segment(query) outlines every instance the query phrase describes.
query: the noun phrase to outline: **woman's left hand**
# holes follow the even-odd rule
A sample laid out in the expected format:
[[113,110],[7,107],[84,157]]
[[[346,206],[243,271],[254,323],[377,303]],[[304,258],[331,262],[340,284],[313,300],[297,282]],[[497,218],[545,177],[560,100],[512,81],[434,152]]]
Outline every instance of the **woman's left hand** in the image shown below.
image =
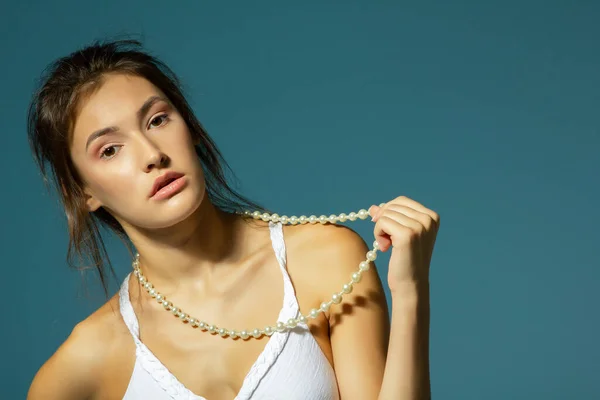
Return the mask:
[[382,207],[375,205],[371,206],[368,211],[374,222],[376,222],[374,230],[375,239],[378,243],[380,251],[384,252],[393,247],[388,270],[388,284],[392,294],[401,286],[418,284],[429,284],[429,268],[435,242],[440,223],[440,218],[438,214],[415,201],[404,196],[400,196],[390,202],[384,203]]

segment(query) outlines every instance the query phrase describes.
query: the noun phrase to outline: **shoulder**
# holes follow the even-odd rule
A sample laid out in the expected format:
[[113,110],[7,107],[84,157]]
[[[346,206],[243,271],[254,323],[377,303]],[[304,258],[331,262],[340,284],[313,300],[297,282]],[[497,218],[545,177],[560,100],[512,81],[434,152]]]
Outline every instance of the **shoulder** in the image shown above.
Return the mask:
[[334,224],[322,224],[318,223],[292,226],[288,225],[284,226],[284,234],[287,246],[297,251],[302,250],[307,257],[339,256],[349,251],[353,253],[367,251],[367,245],[363,238],[356,232],[352,229],[344,225]]
[[[293,253],[296,264],[292,267],[296,269],[295,273],[303,279],[311,279],[311,286],[317,291],[324,301],[329,301],[334,292],[339,293],[343,285],[352,283],[352,275],[359,270],[360,263],[367,260],[367,253],[371,248],[359,234],[348,226],[336,224],[318,224],[286,226],[287,230],[283,237],[289,237],[287,245],[289,252]],[[352,295],[343,296],[351,301],[371,301],[373,307],[387,314],[387,309],[383,287],[374,262],[369,262],[370,268],[360,274],[360,281],[353,284]],[[303,271],[297,271],[300,267]]]
[[338,250],[343,247],[351,247],[359,244],[367,246],[365,242],[359,234],[349,227],[344,225],[327,223],[326,224],[316,223],[317,224],[292,225],[285,225],[283,229],[288,230],[290,235],[286,234],[293,242],[294,245],[310,246],[316,250],[323,251],[333,251]]
[[85,319],[75,325],[67,338],[37,372],[30,386],[27,398],[31,400],[40,399],[73,399],[92,398],[97,389],[101,378],[103,369],[115,343],[115,338],[123,328],[128,329],[123,324],[119,324],[118,317],[118,297],[114,296],[110,300]]

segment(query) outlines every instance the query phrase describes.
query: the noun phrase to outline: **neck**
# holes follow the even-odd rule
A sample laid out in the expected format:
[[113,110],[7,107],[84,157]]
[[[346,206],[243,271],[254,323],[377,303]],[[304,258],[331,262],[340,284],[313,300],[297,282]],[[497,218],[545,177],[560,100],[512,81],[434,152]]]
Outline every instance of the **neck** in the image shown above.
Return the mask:
[[241,216],[224,212],[213,206],[210,201],[203,201],[194,213],[184,220],[170,227],[152,230],[135,228],[128,234],[140,256],[140,267],[147,278],[158,285],[164,290],[170,287],[181,287],[185,281],[192,285],[199,280],[203,280],[225,266],[231,266],[241,261],[247,253],[246,225]]

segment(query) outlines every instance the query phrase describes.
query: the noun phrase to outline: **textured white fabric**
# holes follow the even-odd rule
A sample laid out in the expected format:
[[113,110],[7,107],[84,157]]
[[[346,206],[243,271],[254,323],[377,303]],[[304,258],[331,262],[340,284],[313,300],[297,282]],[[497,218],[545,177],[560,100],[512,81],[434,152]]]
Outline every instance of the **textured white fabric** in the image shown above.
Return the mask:
[[[305,323],[301,324],[294,329],[286,332],[275,332],[270,338],[244,380],[240,391],[234,400],[261,400],[274,399],[297,400],[338,400],[339,395],[334,371]],[[136,362],[123,400],[207,400],[189,390],[175,377],[168,370],[140,340],[138,321],[130,301],[128,285],[129,274],[120,287],[120,311],[136,345]],[[285,321],[298,315],[299,307],[290,278],[286,269],[286,252],[281,223],[269,223],[271,241],[282,273],[284,285],[284,302],[277,321]]]

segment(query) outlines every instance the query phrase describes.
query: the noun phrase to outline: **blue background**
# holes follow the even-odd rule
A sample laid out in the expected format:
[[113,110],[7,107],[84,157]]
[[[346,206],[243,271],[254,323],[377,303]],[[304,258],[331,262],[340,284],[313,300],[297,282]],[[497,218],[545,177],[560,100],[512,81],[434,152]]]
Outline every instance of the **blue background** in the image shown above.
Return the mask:
[[[26,109],[40,72],[49,62],[99,38],[132,32],[177,72],[184,82],[194,108],[239,178],[238,190],[281,214],[328,214],[354,211],[404,194],[441,213],[442,221],[431,270],[431,373],[433,397],[437,399],[586,399],[600,396],[599,254],[600,88],[600,5],[592,1],[423,1],[323,1],[286,2],[119,2],[35,1],[6,3],[1,17],[2,141],[2,261],[1,396],[7,399],[24,398],[34,373],[68,335],[72,327],[104,302],[96,280],[90,277],[91,293],[84,295],[80,276],[66,267],[67,232],[63,214],[56,199],[46,194],[28,148],[25,127]],[[118,239],[106,239],[120,279],[130,270],[130,260]],[[371,243],[372,223],[367,220],[349,224]],[[390,254],[386,254],[376,261],[384,277]]]

